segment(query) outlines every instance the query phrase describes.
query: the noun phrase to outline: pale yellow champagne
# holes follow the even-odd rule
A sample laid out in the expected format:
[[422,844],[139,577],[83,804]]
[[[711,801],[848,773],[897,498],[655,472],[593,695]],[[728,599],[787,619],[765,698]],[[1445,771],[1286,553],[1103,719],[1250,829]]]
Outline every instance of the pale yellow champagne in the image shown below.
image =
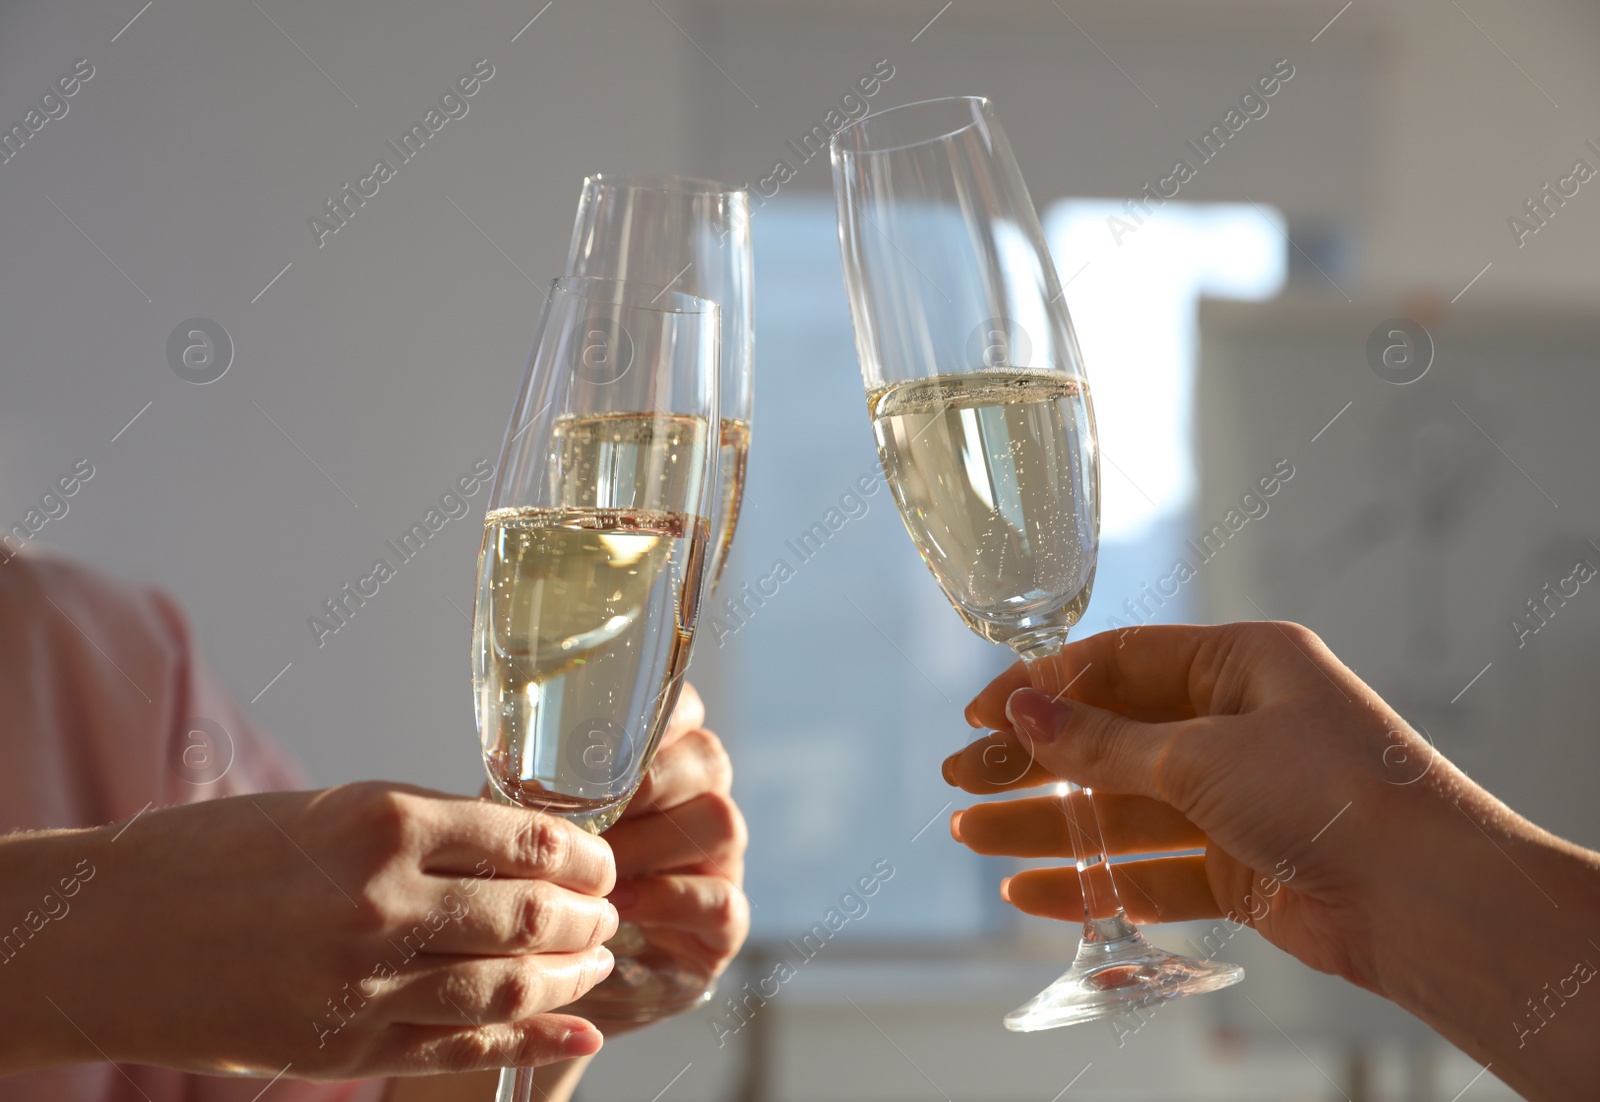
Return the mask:
[[675,415],[612,414],[563,418],[553,432],[549,492],[556,506],[500,509],[489,512],[480,562],[480,587],[474,620],[473,666],[479,728],[491,781],[511,801],[560,813],[597,833],[617,818],[649,764],[656,737],[675,704],[689,654],[711,535],[708,519],[673,509],[639,508],[634,502],[698,502],[709,434],[705,420]]
[[938,376],[889,385],[868,394],[869,408],[886,477],[908,531],[940,586],[971,628],[992,641],[1007,642],[1037,633],[1061,633],[1081,616],[1090,596],[1098,543],[1098,472],[1087,383],[1053,372],[1002,369]]
[[720,478],[717,527],[713,533],[712,560],[709,570],[709,588],[715,588],[725,566],[739,518],[745,482],[751,434],[750,423],[735,419],[722,419],[720,435]]

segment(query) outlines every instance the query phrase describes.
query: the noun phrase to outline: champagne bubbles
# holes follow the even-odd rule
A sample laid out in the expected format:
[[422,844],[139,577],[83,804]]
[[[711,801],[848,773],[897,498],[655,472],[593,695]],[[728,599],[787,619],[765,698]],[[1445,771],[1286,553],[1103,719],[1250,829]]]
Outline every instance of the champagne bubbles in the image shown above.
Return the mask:
[[217,381],[230,369],[234,356],[234,344],[227,330],[216,322],[205,318],[192,318],[179,323],[170,334],[167,343],[167,356],[170,365],[179,378],[196,385],[204,385]]
[[1409,318],[1397,317],[1383,321],[1372,330],[1366,344],[1366,357],[1374,373],[1381,379],[1395,385],[1407,385],[1421,379],[1430,368],[1434,357],[1434,343],[1427,329]]

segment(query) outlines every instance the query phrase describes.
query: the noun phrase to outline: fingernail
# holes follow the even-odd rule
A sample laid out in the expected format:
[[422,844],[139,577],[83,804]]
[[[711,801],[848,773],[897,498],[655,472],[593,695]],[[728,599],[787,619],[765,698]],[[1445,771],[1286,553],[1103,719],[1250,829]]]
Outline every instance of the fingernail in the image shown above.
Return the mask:
[[1055,700],[1036,689],[1024,688],[1012,693],[1006,704],[1006,712],[1009,719],[1036,742],[1048,743],[1057,739],[1065,727],[1071,715],[1071,702],[1066,700]]
[[614,906],[620,910],[633,906],[637,902],[638,896],[637,888],[632,882],[622,881],[617,884],[607,898],[611,901]]
[[595,950],[599,960],[599,969],[595,983],[603,981],[611,974],[615,966],[615,958],[609,949],[602,945]]
[[599,1051],[603,1044],[603,1036],[595,1029],[578,1029],[569,1032],[560,1044],[560,1059],[571,1059],[589,1056]]
[[961,841],[960,828],[960,824],[965,811],[958,811],[952,814],[950,825],[950,831],[953,839],[957,841]]
[[1002,878],[999,888],[1001,899],[1009,903],[1011,902],[1010,895],[1010,891],[1011,877]]
[[948,785],[955,786],[957,783],[954,776],[954,768],[956,760],[959,756],[959,752],[946,758],[942,763],[941,770],[943,778]]
[[608,912],[601,924],[600,933],[602,942],[609,939],[616,934],[620,926],[621,919],[617,906],[613,901],[607,900],[606,912]]
[[976,698],[966,706],[963,713],[965,721],[973,728],[982,728],[984,725],[977,717],[975,713],[977,703]]

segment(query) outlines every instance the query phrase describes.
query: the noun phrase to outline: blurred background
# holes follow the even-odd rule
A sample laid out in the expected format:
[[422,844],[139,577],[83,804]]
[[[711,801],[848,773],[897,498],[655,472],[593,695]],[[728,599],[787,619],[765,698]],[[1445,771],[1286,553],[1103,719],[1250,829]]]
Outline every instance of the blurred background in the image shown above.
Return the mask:
[[[1600,7],[1578,0],[1153,2],[500,2],[70,0],[0,6],[0,125],[19,124],[76,67],[78,90],[0,152],[0,521],[55,512],[27,541],[171,591],[190,611],[212,668],[321,785],[378,776],[467,793],[480,786],[466,656],[482,492],[334,633],[310,622],[499,445],[547,280],[561,272],[581,178],[595,170],[712,175],[755,188],[757,412],[748,499],[722,598],[787,561],[796,571],[774,597],[711,610],[691,671],[733,756],[752,835],[749,881],[756,933],[722,990],[737,996],[874,869],[894,874],[779,994],[735,1030],[715,1029],[719,1005],[609,1045],[582,1088],[583,1099],[1486,1099],[1509,1096],[1496,1080],[1412,1019],[1241,934],[1219,954],[1247,965],[1246,984],[1136,1021],[1014,1036],[998,1022],[1068,961],[1078,931],[1016,916],[995,892],[1015,863],[973,857],[949,840],[938,760],[970,739],[959,709],[1004,663],[963,628],[919,563],[885,493],[849,497],[875,463],[840,278],[828,167],[803,138],[877,69],[873,110],[937,95],[978,93],[995,99],[1047,229],[1094,383],[1106,459],[1102,565],[1083,631],[1158,621],[1292,618],[1308,624],[1466,771],[1536,821],[1582,844],[1600,846],[1593,725],[1600,599],[1583,592],[1528,635],[1512,621],[1600,537],[1594,417],[1600,406],[1600,180],[1580,181],[1576,161],[1600,171]],[[1175,596],[1152,597],[1160,578],[1266,474],[1294,473]],[[211,321],[234,351],[226,374],[204,383],[173,368],[168,339]],[[410,160],[388,148],[475,66],[482,87]],[[1219,149],[1200,141],[1274,67],[1293,74]],[[333,233],[311,222],[383,157],[395,173]],[[1193,174],[1159,210],[1128,205],[1181,159]],[[62,507],[40,499],[82,463],[94,474]],[[789,544],[819,522],[830,535],[804,562]],[[1207,928],[1167,927],[1156,939],[1192,950]]]

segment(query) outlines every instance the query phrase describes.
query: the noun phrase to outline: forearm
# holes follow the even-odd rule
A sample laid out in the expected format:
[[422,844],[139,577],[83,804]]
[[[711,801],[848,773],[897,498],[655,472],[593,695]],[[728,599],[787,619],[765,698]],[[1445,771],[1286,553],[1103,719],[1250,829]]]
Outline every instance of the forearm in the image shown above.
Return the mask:
[[1485,796],[1466,795],[1459,807],[1447,806],[1407,842],[1420,857],[1411,892],[1378,905],[1371,935],[1383,960],[1384,994],[1414,1012],[1524,1095],[1534,1099],[1579,1097],[1600,1077],[1600,983],[1589,982],[1600,973],[1600,856],[1547,834]]
[[[93,897],[102,836],[100,830],[63,830],[19,833],[0,838],[0,1035],[7,1038],[0,1050],[0,1076],[96,1058],[90,1046],[61,1007],[73,982],[72,971],[83,966],[70,949],[65,925],[77,920],[73,912]],[[116,977],[104,977],[114,987]]]

